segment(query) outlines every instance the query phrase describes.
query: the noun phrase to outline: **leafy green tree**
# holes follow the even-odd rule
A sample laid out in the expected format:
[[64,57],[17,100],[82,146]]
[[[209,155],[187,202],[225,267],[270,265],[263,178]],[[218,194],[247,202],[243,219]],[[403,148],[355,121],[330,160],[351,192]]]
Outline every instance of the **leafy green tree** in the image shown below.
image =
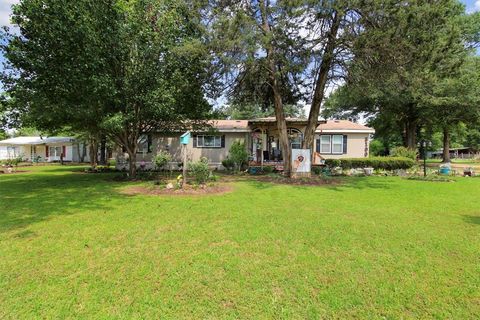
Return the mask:
[[202,30],[199,25],[198,8],[187,2],[168,0],[140,0],[129,2],[118,0],[101,1],[81,0],[75,2],[59,0],[24,0],[14,7],[12,21],[20,27],[20,35],[11,34],[7,45],[2,47],[8,61],[7,70],[4,75],[6,88],[12,98],[11,109],[21,114],[23,123],[33,124],[40,129],[60,128],[67,126],[78,132],[87,132],[98,141],[103,134],[128,151],[131,177],[136,175],[136,157],[140,136],[156,130],[175,130],[200,124],[194,120],[202,118],[211,110],[204,97],[203,85],[207,76],[206,69],[209,63],[208,52],[201,46]]
[[480,130],[477,128],[473,128],[469,130],[468,130],[464,139],[463,144],[466,146],[473,148],[474,151],[479,152],[480,150]]
[[[246,120],[258,118],[275,116],[273,106],[269,106],[265,110],[263,106],[256,104],[244,104],[238,105],[236,104],[227,106],[221,109],[222,116],[229,119],[242,120]],[[284,108],[286,117],[303,118],[305,117],[305,111],[302,105],[284,105]]]
[[355,11],[357,7],[352,4],[348,7],[349,1],[263,1],[254,2],[234,1],[225,2],[219,1],[211,1],[213,21],[212,26],[214,43],[219,50],[219,61],[224,64],[219,68],[229,74],[233,83],[231,92],[233,105],[253,111],[254,116],[260,113],[255,109],[258,104],[262,111],[266,111],[268,105],[272,105],[276,119],[284,161],[285,174],[290,174],[290,150],[285,119],[287,115],[286,105],[296,105],[298,101],[303,100],[311,105],[304,142],[305,147],[312,148],[320,110],[328,83],[337,76],[332,71],[341,69],[342,53],[350,33],[352,21],[356,19]]
[[233,160],[234,166],[234,170],[241,170],[243,166],[247,164],[248,158],[248,154],[244,143],[237,141],[235,141],[231,146],[229,152],[229,159]]
[[[280,142],[283,151],[284,173],[290,175],[291,165],[289,141],[287,134],[287,127],[285,117],[282,84],[283,74],[288,74],[288,70],[280,69],[285,65],[281,63],[285,58],[281,51],[276,39],[285,38],[286,28],[278,27],[277,23],[289,22],[285,17],[286,12],[279,4],[263,0],[253,2],[233,1],[210,1],[207,10],[211,22],[208,27],[211,31],[212,41],[211,45],[218,57],[217,70],[230,84],[238,79],[238,75],[245,75],[244,70],[255,70],[260,66],[265,75],[267,84],[270,89]],[[259,101],[251,101],[255,104]]]
[[450,156],[451,136],[452,132],[462,124],[473,126],[477,126],[480,122],[480,92],[478,88],[480,87],[480,58],[472,56],[452,74],[448,78],[443,78],[433,83],[431,93],[423,96],[424,104],[431,106],[432,112],[431,118],[433,121],[432,125],[440,129],[443,134],[443,162],[450,162]]
[[0,140],[3,140],[8,138],[8,136],[5,130],[4,129],[0,129]]
[[381,123],[400,132],[405,146],[411,148],[416,148],[417,136],[421,127],[427,125],[432,114],[430,106],[425,104],[424,97],[430,95],[432,85],[446,77],[461,66],[468,53],[468,43],[476,32],[474,26],[476,22],[472,17],[465,15],[464,8],[457,0],[443,0],[428,2],[411,0],[403,2],[390,1],[384,2],[372,2],[361,8],[359,23],[361,31],[353,42],[352,51],[353,58],[349,65],[345,88],[330,102],[330,108],[373,116],[381,119]]

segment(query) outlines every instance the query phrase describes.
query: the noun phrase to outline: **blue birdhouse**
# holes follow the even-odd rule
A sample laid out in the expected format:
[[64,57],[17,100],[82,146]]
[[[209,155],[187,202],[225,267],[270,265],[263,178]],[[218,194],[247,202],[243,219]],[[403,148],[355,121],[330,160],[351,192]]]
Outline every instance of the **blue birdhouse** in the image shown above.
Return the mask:
[[191,136],[190,131],[189,131],[185,132],[185,133],[181,135],[180,140],[181,144],[186,145],[189,143],[190,136],[190,134]]

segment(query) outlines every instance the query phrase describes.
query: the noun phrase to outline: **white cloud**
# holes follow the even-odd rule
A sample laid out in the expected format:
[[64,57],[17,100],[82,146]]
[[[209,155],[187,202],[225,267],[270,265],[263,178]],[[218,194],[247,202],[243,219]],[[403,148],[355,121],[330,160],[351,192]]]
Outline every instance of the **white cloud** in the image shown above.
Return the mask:
[[10,21],[11,10],[11,6],[19,2],[19,0],[1,0],[0,3],[0,26],[11,26]]
[[476,11],[480,11],[480,0],[476,0],[474,6],[474,10]]

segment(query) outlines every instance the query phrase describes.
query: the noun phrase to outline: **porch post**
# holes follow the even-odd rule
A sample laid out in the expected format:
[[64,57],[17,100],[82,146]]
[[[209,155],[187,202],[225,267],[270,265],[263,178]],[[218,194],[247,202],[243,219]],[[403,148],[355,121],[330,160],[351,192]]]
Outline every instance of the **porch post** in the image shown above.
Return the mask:
[[264,141],[265,130],[266,129],[262,128],[262,134],[261,139],[262,143],[261,152],[261,167],[263,167],[264,157],[264,150],[265,146]]

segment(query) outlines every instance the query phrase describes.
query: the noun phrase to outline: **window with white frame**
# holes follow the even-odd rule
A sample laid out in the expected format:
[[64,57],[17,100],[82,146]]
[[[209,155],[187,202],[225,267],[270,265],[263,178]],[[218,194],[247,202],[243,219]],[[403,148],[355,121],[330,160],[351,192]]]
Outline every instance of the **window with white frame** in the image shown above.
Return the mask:
[[329,135],[321,135],[320,138],[320,153],[331,153],[331,136]]
[[345,150],[344,149],[344,136],[342,135],[320,135],[319,141],[318,139],[317,142],[317,151],[324,154],[343,154]]
[[222,137],[220,136],[206,135],[198,135],[197,138],[197,147],[214,148],[218,148],[222,147]]
[[343,152],[343,135],[332,135],[332,153],[335,154],[342,154]]
[[50,146],[49,149],[49,157],[60,157],[62,152],[62,147],[60,146]]
[[7,156],[10,158],[14,158],[18,156],[19,155],[19,151],[17,147],[13,146],[7,146]]

